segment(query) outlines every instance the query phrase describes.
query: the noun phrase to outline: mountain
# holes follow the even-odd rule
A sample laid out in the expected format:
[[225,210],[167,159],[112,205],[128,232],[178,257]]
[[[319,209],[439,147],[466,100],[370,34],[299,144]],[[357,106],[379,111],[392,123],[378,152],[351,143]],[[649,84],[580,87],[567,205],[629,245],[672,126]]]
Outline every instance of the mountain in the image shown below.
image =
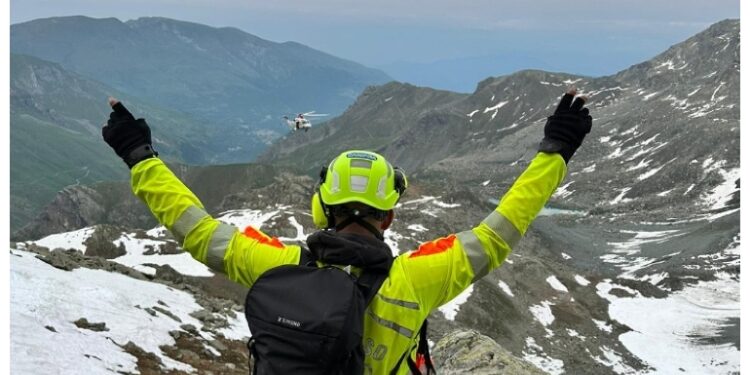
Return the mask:
[[386,82],[390,78],[380,71],[335,57],[294,42],[276,43],[262,39],[234,28],[219,28],[162,18],[148,17],[122,22],[114,18],[98,19],[79,16],[32,20],[11,26],[11,52],[34,56],[57,63],[69,70],[104,83],[120,91],[154,104],[184,112],[205,122],[204,127],[213,129],[203,141],[223,151],[213,153],[211,162],[233,162],[248,161],[281,133],[280,119],[282,115],[313,110],[323,113],[337,114],[342,112],[366,86]]
[[[51,234],[71,231],[98,224],[105,224],[123,227],[148,228],[157,223],[142,203],[132,193],[129,181],[110,181],[87,185],[77,185],[69,186],[55,194],[53,199],[27,224],[13,233],[12,237],[15,241],[40,238]],[[234,201],[238,193],[270,184],[273,182],[282,183],[286,186],[293,186],[285,178],[293,169],[275,167],[259,164],[241,164],[206,167],[177,164],[170,164],[171,169],[192,190],[201,197],[201,201],[208,212],[217,213],[226,210],[224,206]]]
[[[262,161],[296,165],[312,171],[343,148],[370,148],[387,155],[393,163],[421,175],[442,179],[448,176],[463,181],[482,182],[488,180],[500,182],[501,189],[520,172],[540,141],[544,122],[568,85],[575,84],[581,93],[589,96],[594,127],[571,165],[566,187],[572,193],[559,200],[559,204],[608,210],[614,200],[623,205],[637,205],[642,208],[665,207],[681,199],[678,190],[696,199],[703,189],[726,180],[729,185],[739,176],[739,49],[738,21],[727,20],[717,24],[649,61],[634,66],[613,76],[592,78],[530,70],[482,81],[472,95],[461,95],[396,83],[368,89],[347,112],[323,126],[282,138],[258,159]],[[442,98],[433,102],[420,100],[426,97]],[[663,186],[672,186],[672,194],[667,193]],[[711,142],[695,142],[696,139],[711,139]]]
[[[384,237],[395,254],[415,249],[420,243],[469,228],[482,220],[535,153],[545,120],[567,85],[574,83],[589,96],[595,127],[569,165],[568,176],[504,264],[430,316],[430,335],[441,372],[452,373],[497,368],[526,373],[528,363],[549,374],[738,373],[740,364],[739,107],[739,21],[723,21],[654,58],[612,76],[593,79],[565,74],[529,71],[483,80],[471,96],[395,83],[367,89],[348,111],[325,126],[286,136],[263,157],[275,163],[267,172],[236,173],[238,166],[204,167],[200,178],[179,167],[174,167],[219,219],[241,228],[251,224],[289,243],[300,243],[314,230],[308,205],[318,167],[343,148],[357,147],[377,149],[410,173],[410,187],[396,209],[396,219]],[[37,231],[10,247],[23,258],[28,250],[48,257],[71,258],[49,262],[61,267],[96,264],[103,255],[119,266],[147,275],[164,273],[185,278],[205,270],[186,257],[161,227],[135,220],[118,221],[116,227],[101,226],[102,217],[75,223],[77,197],[85,192],[78,189],[60,193],[60,203],[47,206],[48,217],[69,218],[59,233]],[[25,314],[40,307],[27,301],[47,300],[33,294],[32,277],[13,276],[11,312],[14,322],[24,322],[11,338],[12,352],[26,352],[55,337],[45,322]],[[120,331],[85,335],[69,321],[95,314],[99,309],[75,304],[53,325],[82,336],[122,343]],[[151,357],[161,371],[183,365],[169,361],[173,343],[165,338],[157,349],[133,342]],[[110,195],[110,189],[96,186],[91,189],[114,203],[124,199],[127,188]],[[198,309],[187,300],[163,300],[179,318],[189,320],[176,306]],[[126,204],[103,206],[114,217],[133,215],[132,207]],[[129,352],[107,344],[108,358]],[[128,288],[112,287],[113,295],[128,299]],[[153,311],[161,333],[164,313]],[[176,361],[190,364],[195,357],[188,353]],[[96,314],[90,322],[113,324]],[[71,355],[94,362],[85,351]],[[150,299],[139,306],[164,306]],[[187,326],[179,331],[179,338],[193,331]],[[223,288],[208,288],[236,299]],[[234,359],[222,358],[211,363],[234,363]],[[15,366],[41,367],[19,360]],[[219,314],[228,315],[217,301]]]
[[[285,136],[259,158],[260,162],[271,162],[282,165],[295,165],[311,172],[317,172],[321,166],[329,161],[343,150],[356,148],[381,150],[393,141],[405,142],[413,125],[422,121],[433,113],[448,108],[464,99],[469,95],[425,88],[394,82],[378,87],[368,87],[344,114],[328,122],[324,126],[316,127],[307,132],[294,132]],[[409,168],[413,166],[415,162],[402,158],[395,164]],[[417,135],[424,139],[433,139],[433,130]],[[448,151],[439,147],[434,150],[440,154]]]
[[110,113],[106,100],[108,96],[113,95],[125,101],[136,116],[146,116],[151,124],[159,124],[153,128],[154,143],[161,154],[169,160],[191,163],[205,163],[215,151],[200,138],[207,133],[200,122],[188,115],[159,107],[122,93],[106,85],[71,72],[56,64],[30,56],[10,54],[10,110],[11,230],[15,230],[28,221],[65,186],[87,184],[104,180],[121,180],[127,178],[127,171],[122,162],[101,139],[101,128]]
[[409,83],[414,85],[465,93],[472,93],[476,88],[476,83],[490,76],[496,76],[500,74],[509,74],[518,70],[531,69],[550,70],[551,64],[548,62],[557,59],[552,52],[542,58],[534,57],[530,54],[513,50],[502,53],[491,55],[439,60],[427,63],[401,62],[390,63],[379,67],[396,80]]

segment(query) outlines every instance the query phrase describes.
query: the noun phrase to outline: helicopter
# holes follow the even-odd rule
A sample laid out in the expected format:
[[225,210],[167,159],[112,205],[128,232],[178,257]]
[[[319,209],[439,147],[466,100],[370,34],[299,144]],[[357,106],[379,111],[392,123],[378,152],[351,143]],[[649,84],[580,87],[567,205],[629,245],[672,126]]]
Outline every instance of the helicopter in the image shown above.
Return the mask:
[[310,121],[307,117],[324,117],[329,115],[327,114],[320,114],[314,113],[317,111],[312,111],[304,113],[300,113],[292,119],[289,118],[289,116],[282,116],[285,123],[292,131],[303,130],[303,128],[306,133],[312,126]]

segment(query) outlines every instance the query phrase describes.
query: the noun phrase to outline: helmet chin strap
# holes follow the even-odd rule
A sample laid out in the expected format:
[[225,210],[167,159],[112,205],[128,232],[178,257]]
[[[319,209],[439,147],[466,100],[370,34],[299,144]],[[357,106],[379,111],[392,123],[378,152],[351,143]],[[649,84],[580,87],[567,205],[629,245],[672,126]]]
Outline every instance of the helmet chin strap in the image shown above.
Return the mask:
[[384,240],[383,234],[371,224],[362,218],[367,217],[367,214],[355,209],[351,211],[347,218],[342,221],[334,226],[335,231],[339,231],[348,226],[354,223],[356,223],[371,232],[375,237],[381,241],[385,241]]

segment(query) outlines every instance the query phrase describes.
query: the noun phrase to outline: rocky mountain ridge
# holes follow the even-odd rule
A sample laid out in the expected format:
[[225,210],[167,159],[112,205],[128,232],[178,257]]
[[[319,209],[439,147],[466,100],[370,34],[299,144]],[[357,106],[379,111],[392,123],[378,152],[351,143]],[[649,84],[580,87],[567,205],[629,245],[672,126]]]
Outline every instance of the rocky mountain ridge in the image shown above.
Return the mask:
[[[590,107],[595,126],[571,164],[565,190],[571,193],[556,197],[556,204],[598,210],[621,210],[669,208],[681,197],[678,191],[693,199],[722,183],[733,184],[738,177],[739,157],[739,21],[727,20],[717,24],[648,61],[609,77],[593,78],[538,71],[524,71],[483,81],[472,95],[455,95],[438,102],[423,103],[415,98],[441,95],[439,91],[394,83],[369,90],[345,113],[327,125],[303,134],[293,134],[281,140],[261,157],[262,161],[293,164],[312,171],[333,156],[334,150],[350,148],[371,148],[388,156],[393,163],[419,175],[478,183],[489,180],[488,192],[494,195],[508,185],[535,152],[545,120],[567,86],[576,85],[580,93],[590,97]],[[379,134],[377,145],[373,145],[371,133]],[[709,138],[713,142],[695,142]],[[659,189],[668,185],[672,190]]]

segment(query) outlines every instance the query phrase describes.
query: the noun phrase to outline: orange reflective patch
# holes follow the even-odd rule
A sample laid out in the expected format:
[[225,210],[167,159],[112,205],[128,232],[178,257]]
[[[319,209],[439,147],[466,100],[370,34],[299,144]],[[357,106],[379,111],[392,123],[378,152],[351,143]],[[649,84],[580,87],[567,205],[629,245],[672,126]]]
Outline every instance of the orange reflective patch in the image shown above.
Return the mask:
[[262,233],[257,230],[251,226],[247,226],[244,231],[244,235],[250,238],[257,240],[261,243],[280,248],[284,248],[284,245],[275,237],[269,237]]
[[419,246],[418,250],[412,253],[409,257],[414,257],[421,256],[430,255],[443,252],[452,247],[456,239],[456,235],[450,235],[450,236],[441,238],[431,242],[426,242]]

